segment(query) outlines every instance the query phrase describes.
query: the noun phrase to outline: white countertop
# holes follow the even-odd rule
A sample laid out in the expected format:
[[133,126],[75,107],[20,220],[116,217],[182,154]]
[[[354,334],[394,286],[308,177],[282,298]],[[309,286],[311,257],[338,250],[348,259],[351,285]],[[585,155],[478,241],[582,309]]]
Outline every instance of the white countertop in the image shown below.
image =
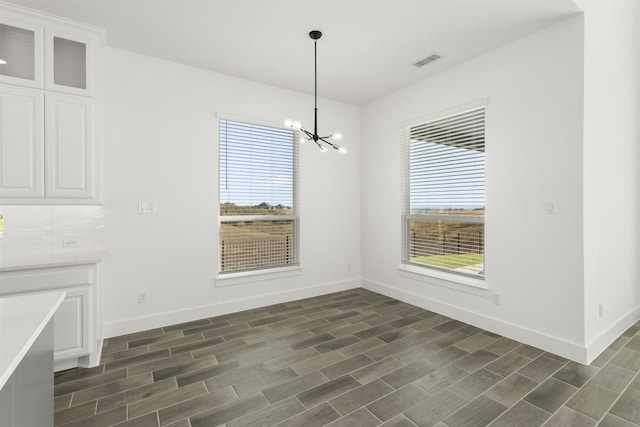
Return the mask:
[[52,292],[38,293],[4,297],[0,297],[0,389],[2,389],[62,302],[66,295],[66,292]]
[[6,256],[0,257],[0,272],[4,271],[19,270],[34,268],[51,267],[82,264],[89,263],[96,263],[101,261],[106,252],[105,250],[93,250],[89,251],[76,251],[65,254],[56,254],[11,256]]

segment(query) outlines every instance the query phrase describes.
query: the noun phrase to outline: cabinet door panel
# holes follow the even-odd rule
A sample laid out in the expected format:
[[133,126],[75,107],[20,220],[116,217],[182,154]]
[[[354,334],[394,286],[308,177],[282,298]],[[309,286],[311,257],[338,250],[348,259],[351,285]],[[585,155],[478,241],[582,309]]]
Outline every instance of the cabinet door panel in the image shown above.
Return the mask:
[[95,153],[93,129],[93,100],[79,96],[48,93],[46,97],[47,106],[46,111],[46,196],[54,198],[92,198],[94,194],[94,157]]
[[25,23],[16,24],[8,20],[4,22],[0,19],[0,58],[7,63],[0,66],[0,82],[43,88],[43,30],[41,26],[23,24]]
[[0,197],[44,197],[43,182],[43,157],[44,143],[42,127],[43,117],[43,94],[38,90],[7,85],[0,85]]
[[92,39],[69,33],[64,33],[47,29],[45,33],[46,42],[45,61],[47,69],[45,89],[88,96],[93,96],[93,68],[95,43]]
[[89,329],[90,289],[88,288],[73,290],[68,290],[67,295],[54,316],[54,356],[56,360],[65,359],[74,356],[89,354],[91,350],[90,346]]

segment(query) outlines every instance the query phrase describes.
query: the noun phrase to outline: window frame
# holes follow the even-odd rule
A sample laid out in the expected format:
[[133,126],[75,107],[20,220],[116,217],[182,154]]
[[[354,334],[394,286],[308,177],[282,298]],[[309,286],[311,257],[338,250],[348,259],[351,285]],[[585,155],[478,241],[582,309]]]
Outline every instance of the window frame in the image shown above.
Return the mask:
[[[486,197],[483,215],[477,216],[434,213],[411,213],[411,202],[410,163],[410,135],[412,129],[478,109],[483,109],[485,130],[484,135],[486,141],[487,108],[488,100],[483,99],[423,117],[401,125],[401,234],[401,262],[399,268],[403,276],[416,279],[422,276],[427,276],[433,279],[434,283],[442,286],[484,295],[488,288],[486,284]],[[484,268],[482,275],[467,273],[411,261],[411,223],[415,220],[420,220],[450,222],[483,223],[483,246],[482,251]],[[484,189],[486,191],[487,180],[485,162]],[[485,161],[486,163],[486,146],[485,148]],[[467,288],[467,286],[477,289]]]
[[[224,114],[216,114],[217,131],[216,135],[217,141],[217,210],[218,222],[217,237],[218,259],[217,275],[215,279],[216,286],[226,286],[251,282],[262,279],[251,279],[255,276],[266,276],[277,278],[300,274],[300,232],[299,201],[299,136],[297,132],[286,128],[280,123],[271,122],[250,118]],[[221,182],[220,178],[221,170],[220,166],[222,145],[220,137],[221,121],[233,122],[253,126],[272,128],[292,133],[292,169],[293,173],[292,192],[292,215],[222,215],[220,207],[222,203],[220,187]],[[266,221],[289,221],[293,223],[292,236],[292,256],[293,260],[291,264],[244,269],[240,270],[222,271],[222,224],[239,221],[245,222]]]

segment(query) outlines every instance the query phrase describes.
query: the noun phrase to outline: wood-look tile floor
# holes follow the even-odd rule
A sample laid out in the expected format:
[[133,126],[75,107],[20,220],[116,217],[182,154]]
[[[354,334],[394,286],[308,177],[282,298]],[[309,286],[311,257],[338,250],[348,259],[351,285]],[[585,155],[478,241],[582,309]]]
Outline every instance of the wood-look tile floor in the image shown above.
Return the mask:
[[221,426],[230,427],[269,426],[312,427],[316,426],[395,427],[436,426],[640,426],[640,321],[628,330],[588,367],[538,349],[364,289],[357,289],[106,339],[100,367],[88,369],[73,369],[55,374],[55,426],[159,426],[188,427]]

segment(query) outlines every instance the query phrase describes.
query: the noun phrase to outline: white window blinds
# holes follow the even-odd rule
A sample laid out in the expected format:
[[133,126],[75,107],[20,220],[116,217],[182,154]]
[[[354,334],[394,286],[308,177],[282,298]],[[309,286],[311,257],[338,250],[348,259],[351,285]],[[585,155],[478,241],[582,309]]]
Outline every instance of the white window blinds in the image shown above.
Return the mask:
[[220,119],[219,147],[220,171],[219,181],[220,207],[220,272],[225,273],[297,265],[297,147],[294,134],[291,130]]
[[403,235],[404,245],[403,262],[484,278],[484,219],[485,197],[485,108],[480,107],[409,128],[403,138]]

